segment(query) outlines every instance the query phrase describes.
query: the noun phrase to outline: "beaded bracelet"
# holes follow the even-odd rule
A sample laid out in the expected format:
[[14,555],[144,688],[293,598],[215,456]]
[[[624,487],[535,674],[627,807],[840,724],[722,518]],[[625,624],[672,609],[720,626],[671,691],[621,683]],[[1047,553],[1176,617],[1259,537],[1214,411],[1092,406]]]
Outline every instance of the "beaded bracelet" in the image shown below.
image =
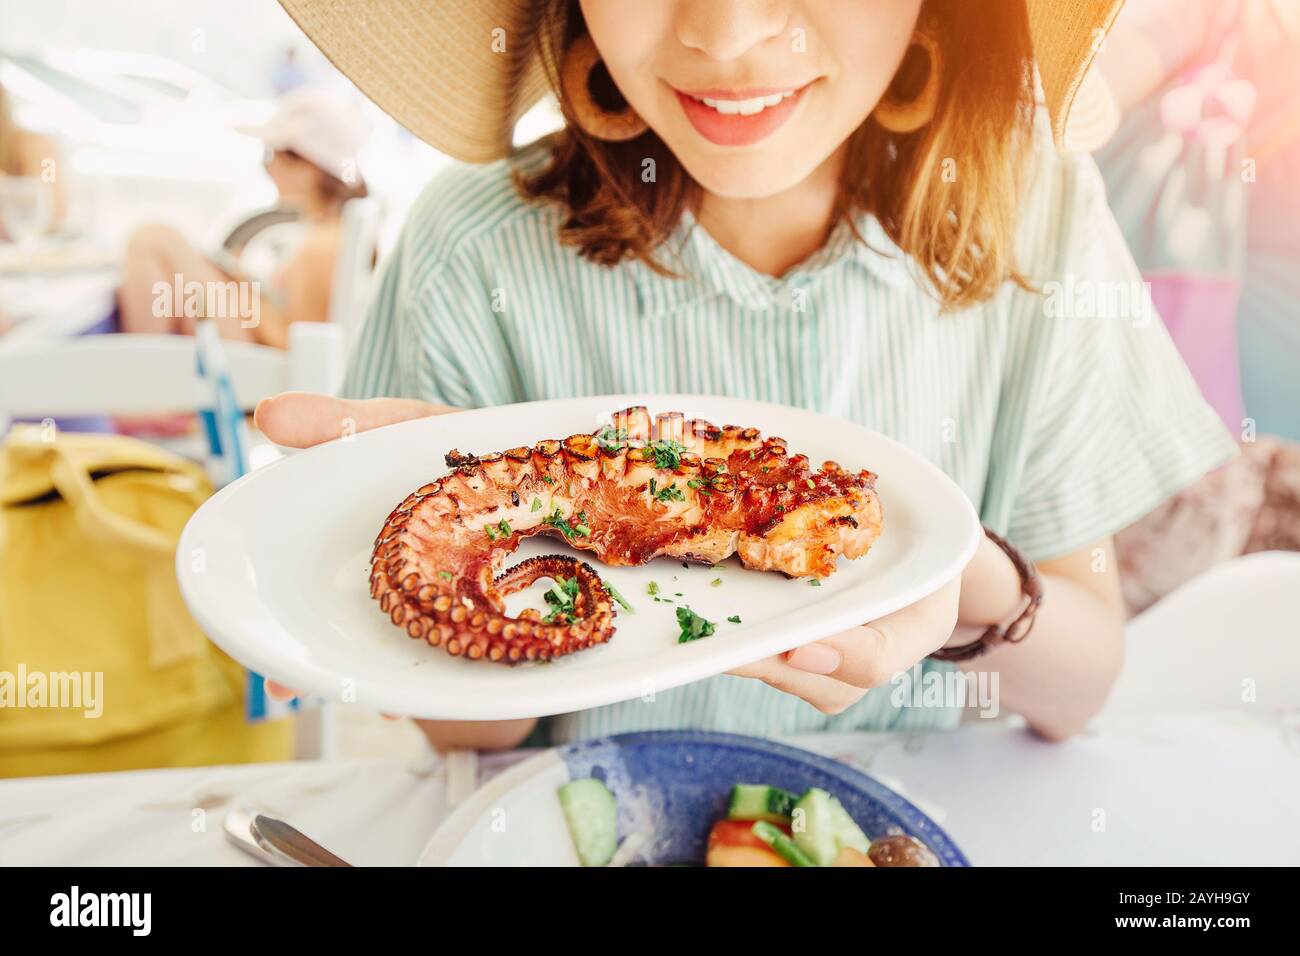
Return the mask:
[[1025,607],[1015,619],[1004,628],[996,624],[990,625],[976,641],[961,646],[941,648],[930,655],[934,659],[946,661],[963,661],[975,658],[1004,643],[1016,644],[1025,639],[1031,631],[1043,597],[1041,579],[1035,567],[1014,546],[985,526],[984,533],[1007,554],[1021,579],[1022,594],[1028,599]]

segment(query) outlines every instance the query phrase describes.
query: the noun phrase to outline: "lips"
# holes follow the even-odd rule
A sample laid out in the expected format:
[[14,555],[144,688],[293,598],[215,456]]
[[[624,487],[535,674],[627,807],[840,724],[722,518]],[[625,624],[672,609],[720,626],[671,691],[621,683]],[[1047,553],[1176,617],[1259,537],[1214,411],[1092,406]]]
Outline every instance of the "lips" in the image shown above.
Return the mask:
[[762,89],[737,91],[703,90],[690,93],[674,90],[688,119],[699,133],[711,142],[722,146],[744,146],[756,143],[770,136],[788,120],[801,100],[806,87],[795,89]]

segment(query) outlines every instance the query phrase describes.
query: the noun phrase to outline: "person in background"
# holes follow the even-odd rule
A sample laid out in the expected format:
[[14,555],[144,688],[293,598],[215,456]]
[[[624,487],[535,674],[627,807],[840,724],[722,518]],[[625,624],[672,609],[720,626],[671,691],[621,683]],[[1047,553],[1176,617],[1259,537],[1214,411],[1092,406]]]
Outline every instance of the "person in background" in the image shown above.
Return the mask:
[[[1236,343],[1210,344],[1204,308],[1216,298],[1211,288],[1185,298],[1197,326],[1178,331],[1172,308],[1156,303],[1211,401],[1224,410],[1213,392],[1229,383],[1255,431],[1300,440],[1300,253],[1300,32],[1300,0],[1128,0],[1097,62],[1125,118],[1115,138],[1097,156],[1114,207],[1144,274],[1188,258],[1189,243],[1202,242],[1235,286],[1225,308],[1236,317]],[[1193,202],[1172,202],[1168,184],[1161,184],[1161,202],[1144,205],[1128,199],[1173,135],[1182,135],[1189,145],[1170,175]],[[1197,362],[1213,363],[1233,346],[1240,357],[1240,392],[1236,392],[1236,368],[1199,374]],[[1224,160],[1205,151],[1216,139],[1225,145]],[[1222,176],[1222,184],[1207,183],[1207,172]],[[1224,384],[1225,371],[1235,380]]]
[[1300,70],[1300,0],[1129,0],[1107,39],[1097,64],[1123,118],[1112,139],[1097,154],[1109,199],[1164,319],[1206,395],[1241,442],[1242,456],[1182,492],[1120,534],[1116,543],[1128,609],[1136,614],[1206,570],[1246,552],[1300,550],[1300,444],[1300,308]]
[[129,240],[118,300],[122,333],[192,333],[196,319],[169,295],[170,309],[158,309],[157,283],[204,283],[253,282],[257,301],[256,319],[237,314],[213,314],[223,337],[286,348],[290,323],[328,319],[330,289],[340,242],[341,211],[346,201],[367,196],[367,188],[358,171],[357,155],[366,140],[366,124],[359,110],[318,89],[303,88],[282,98],[269,124],[255,131],[265,144],[265,168],[276,186],[280,205],[298,213],[302,232],[282,264],[268,275],[253,274],[249,265],[237,258],[220,262],[195,248],[173,229],[159,225],[142,226]]
[[[47,137],[21,128],[14,121],[10,102],[4,87],[0,84],[0,180],[9,177],[24,177],[43,182],[49,208],[49,222],[51,226],[61,218],[66,203],[63,181],[56,168],[46,165],[57,162],[54,145]],[[9,235],[5,227],[4,218],[5,210],[0,207],[0,243],[12,241],[15,237]],[[6,314],[3,303],[0,303],[0,336],[10,329],[11,321]],[[46,174],[52,167],[55,175]]]
[[296,50],[292,47],[286,47],[272,71],[271,84],[277,96],[283,96],[305,85],[307,81],[307,77],[298,60]]
[[[47,189],[52,225],[60,220],[66,208],[66,191],[54,144],[47,136],[21,128],[13,119],[11,103],[4,87],[0,84],[0,177],[28,177],[42,181]],[[0,220],[0,241],[5,238],[3,224]]]

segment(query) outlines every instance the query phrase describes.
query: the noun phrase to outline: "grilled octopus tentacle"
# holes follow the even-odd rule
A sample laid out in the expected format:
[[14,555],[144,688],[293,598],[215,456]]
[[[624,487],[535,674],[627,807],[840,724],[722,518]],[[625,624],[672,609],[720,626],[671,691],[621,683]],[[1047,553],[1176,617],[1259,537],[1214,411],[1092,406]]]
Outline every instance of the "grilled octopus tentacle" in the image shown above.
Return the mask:
[[[413,492],[390,514],[374,543],[370,592],[396,626],[454,655],[511,663],[554,658],[607,641],[614,632],[612,596],[590,565],[564,555],[528,559],[497,577],[495,572],[525,536],[548,533],[613,565],[637,565],[663,555],[715,564],[735,552],[747,567],[799,576],[830,575],[840,554],[853,559],[866,553],[880,533],[882,514],[871,471],[848,472],[832,461],[813,471],[805,455],[788,455],[784,439],[761,436],[755,428],[721,427],[674,412],[651,417],[643,406],[617,412],[605,429],[483,456],[448,453],[448,475]],[[543,578],[577,582],[571,609],[547,617],[532,609],[512,618],[505,611],[505,597]]]

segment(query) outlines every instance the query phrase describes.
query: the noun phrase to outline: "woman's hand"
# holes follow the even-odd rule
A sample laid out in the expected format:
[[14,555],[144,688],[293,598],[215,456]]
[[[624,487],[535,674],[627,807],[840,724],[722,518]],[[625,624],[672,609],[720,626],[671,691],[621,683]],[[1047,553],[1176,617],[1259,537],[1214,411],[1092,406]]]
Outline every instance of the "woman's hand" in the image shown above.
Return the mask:
[[782,691],[797,695],[825,714],[836,715],[859,701],[868,690],[887,683],[939,648],[949,644],[956,646],[976,640],[988,625],[1002,622],[1016,612],[1020,598],[1019,575],[1003,551],[989,539],[982,537],[980,547],[961,575],[928,597],[892,615],[732,671],[733,675],[757,678]]
[[288,392],[261,401],[254,412],[255,426],[276,444],[298,448],[306,448],[350,434],[409,420],[454,412],[456,408],[410,399],[383,398],[366,400],[349,400],[316,393]]
[[731,671],[733,675],[756,678],[777,689],[798,696],[826,715],[839,714],[860,700],[868,690],[884,684],[951,640],[957,623],[962,580],[955,579],[933,594],[902,610],[875,621]]

